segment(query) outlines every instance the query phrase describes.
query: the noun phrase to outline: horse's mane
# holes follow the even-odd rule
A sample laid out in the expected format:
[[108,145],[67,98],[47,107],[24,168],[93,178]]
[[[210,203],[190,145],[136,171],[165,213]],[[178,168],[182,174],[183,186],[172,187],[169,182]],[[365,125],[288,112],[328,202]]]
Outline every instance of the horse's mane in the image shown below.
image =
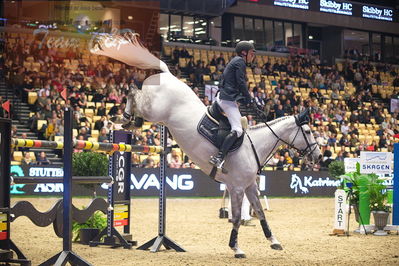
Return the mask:
[[285,120],[290,118],[292,116],[283,116],[285,117],[281,117],[268,122],[267,123],[267,125],[266,124],[266,123],[262,123],[252,126],[249,127],[249,130],[253,130],[266,127],[266,126],[268,126],[266,125],[271,126]]

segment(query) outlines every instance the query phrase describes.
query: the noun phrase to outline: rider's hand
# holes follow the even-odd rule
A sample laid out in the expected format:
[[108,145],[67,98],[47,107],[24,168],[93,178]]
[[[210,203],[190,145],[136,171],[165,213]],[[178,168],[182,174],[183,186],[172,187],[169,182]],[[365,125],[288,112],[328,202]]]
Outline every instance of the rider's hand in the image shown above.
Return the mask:
[[249,106],[251,103],[251,98],[243,98],[241,102],[243,102],[241,103],[247,107],[249,107]]

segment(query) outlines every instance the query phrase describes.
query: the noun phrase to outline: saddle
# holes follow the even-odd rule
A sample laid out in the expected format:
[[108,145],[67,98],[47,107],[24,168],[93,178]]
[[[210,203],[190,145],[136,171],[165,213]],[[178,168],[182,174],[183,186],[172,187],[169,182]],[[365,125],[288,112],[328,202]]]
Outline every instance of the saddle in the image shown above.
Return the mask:
[[[197,129],[200,135],[201,135],[214,145],[216,148],[220,149],[224,139],[229,134],[231,130],[231,126],[227,118],[218,103],[215,100],[212,105],[207,107],[207,110],[198,124]],[[243,141],[244,134],[242,134],[236,141],[232,146],[229,151],[230,152],[237,150],[241,145]]]

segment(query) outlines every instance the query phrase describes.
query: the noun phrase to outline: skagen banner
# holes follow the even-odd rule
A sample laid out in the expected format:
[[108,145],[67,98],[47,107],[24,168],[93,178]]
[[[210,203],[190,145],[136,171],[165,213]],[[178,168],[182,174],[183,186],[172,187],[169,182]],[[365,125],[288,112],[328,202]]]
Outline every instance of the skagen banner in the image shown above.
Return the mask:
[[[335,180],[329,177],[328,172],[292,171],[265,171],[260,175],[259,182],[259,188],[262,195],[282,197],[330,196],[333,196],[337,186],[339,185],[339,180]],[[223,194],[224,185],[215,182],[199,170],[193,169],[167,169],[166,190],[167,196],[178,197],[217,197]],[[130,189],[132,196],[159,196],[159,169],[132,168]],[[45,184],[30,185],[18,184],[11,186],[11,193],[21,195],[61,195],[63,188],[63,184],[43,183]],[[12,166],[11,171],[13,175],[20,176],[29,176],[46,177],[63,176],[63,172],[62,168],[32,166],[23,169],[19,166]],[[74,185],[73,190],[73,195],[87,196],[92,195],[92,191],[87,187],[80,185]],[[103,184],[96,187],[97,194],[105,197],[107,190],[107,185]]]

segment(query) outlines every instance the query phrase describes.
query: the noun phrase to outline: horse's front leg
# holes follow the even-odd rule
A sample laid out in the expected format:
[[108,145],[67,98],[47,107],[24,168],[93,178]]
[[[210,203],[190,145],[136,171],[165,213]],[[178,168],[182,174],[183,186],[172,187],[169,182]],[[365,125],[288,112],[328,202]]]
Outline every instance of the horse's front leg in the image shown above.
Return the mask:
[[141,117],[134,116],[135,100],[135,94],[136,94],[138,90],[136,86],[134,85],[130,85],[133,86],[130,90],[127,96],[127,100],[126,105],[124,112],[122,116],[116,116],[111,118],[111,121],[117,124],[122,124],[122,127],[127,130],[133,130],[133,129],[141,127],[144,121]]
[[250,202],[260,221],[264,234],[266,237],[271,243],[271,247],[272,249],[281,250],[283,249],[281,245],[277,239],[272,233],[269,227],[261,204],[258,196],[258,192],[256,183],[255,182],[247,188],[245,192],[247,197]]
[[244,192],[243,190],[238,190],[233,188],[228,192],[230,192],[231,202],[232,220],[233,228],[231,232],[229,243],[229,247],[233,250],[235,254],[235,258],[245,258],[245,254],[238,246],[238,231],[240,226],[241,220],[241,209]]

